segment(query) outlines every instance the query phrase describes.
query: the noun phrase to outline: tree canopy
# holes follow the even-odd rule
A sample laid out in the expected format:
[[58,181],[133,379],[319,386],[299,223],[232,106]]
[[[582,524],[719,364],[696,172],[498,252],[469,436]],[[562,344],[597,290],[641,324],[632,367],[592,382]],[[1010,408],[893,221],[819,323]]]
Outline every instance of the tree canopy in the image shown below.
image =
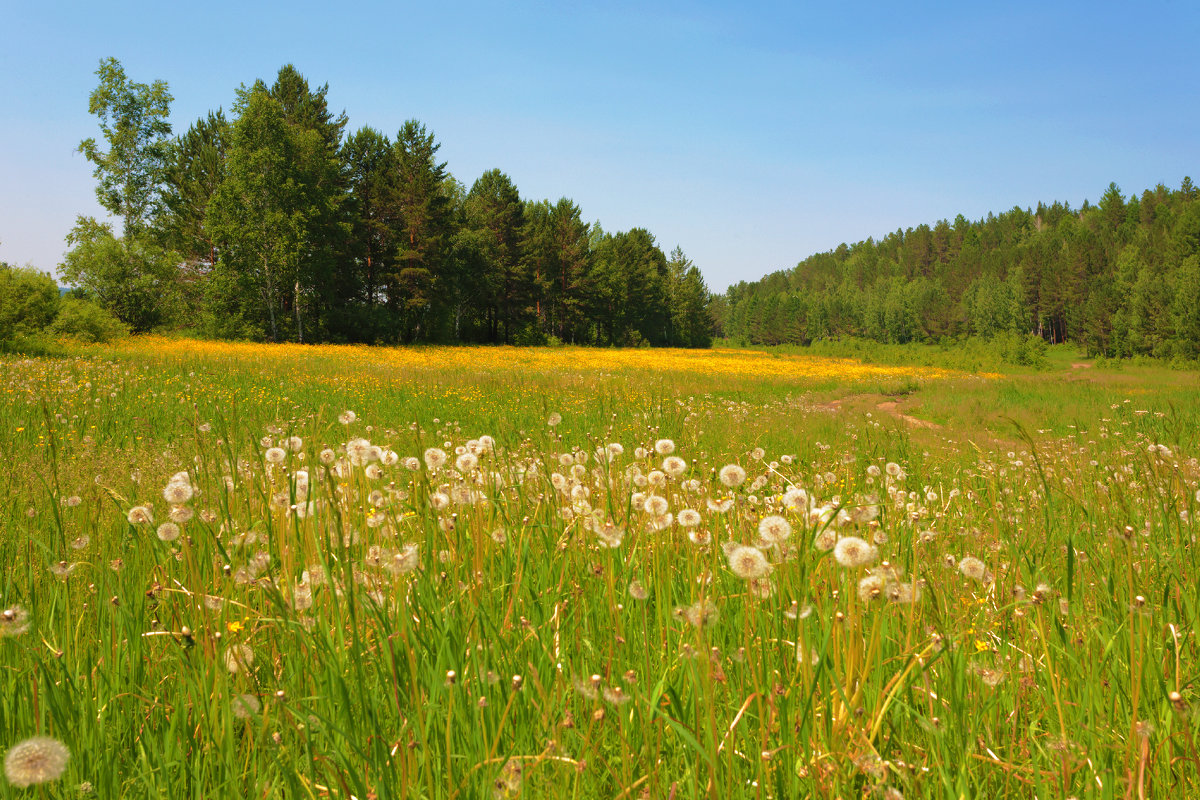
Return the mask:
[[1051,343],[1072,341],[1091,354],[1112,357],[1139,355],[1194,358],[1200,353],[1200,198],[1188,177],[1176,191],[1161,185],[1127,197],[1111,183],[1097,204],[1074,209],[1064,203],[1039,204],[1035,210],[1018,208],[971,222],[963,217],[893,232],[879,240],[869,239],[805,258],[795,268],[731,286],[720,302],[712,304],[720,333],[733,339],[755,344],[804,343],[823,338],[853,336],[888,342],[956,340],[965,336],[1030,335]]
[[649,231],[641,228],[610,234],[585,223],[575,202],[523,199],[512,177],[499,169],[486,170],[466,190],[439,157],[440,141],[415,118],[404,123],[392,138],[368,126],[347,133],[348,116],[330,110],[327,84],[315,89],[294,65],[284,65],[270,84],[260,79],[239,89],[228,119],[222,110],[211,111],[175,138],[166,119],[172,99],[164,82],[133,83],[114,58],[100,64],[100,83],[90,101],[110,149],[103,153],[93,138],[79,147],[96,166],[97,192],[104,207],[125,221],[121,236],[99,221],[81,217],[72,235],[62,275],[136,331],[173,323],[213,336],[288,341],[537,343],[558,340],[584,344],[706,346],[711,339],[707,288],[695,267],[677,247],[673,268]]

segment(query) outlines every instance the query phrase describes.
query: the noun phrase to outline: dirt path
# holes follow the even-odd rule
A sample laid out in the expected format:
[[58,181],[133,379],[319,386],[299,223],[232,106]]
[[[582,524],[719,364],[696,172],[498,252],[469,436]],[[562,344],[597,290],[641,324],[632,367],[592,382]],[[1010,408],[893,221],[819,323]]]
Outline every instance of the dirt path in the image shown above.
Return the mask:
[[846,406],[868,408],[872,406],[877,410],[883,412],[896,419],[900,420],[913,427],[929,429],[942,429],[941,425],[906,414],[899,410],[899,401],[887,399],[882,395],[860,394],[836,399],[815,407],[819,410],[835,413],[841,411]]
[[889,414],[913,427],[933,429],[942,429],[941,425],[927,420],[923,420],[913,416],[902,413],[898,408],[898,402],[894,400],[888,400],[877,404],[876,408]]

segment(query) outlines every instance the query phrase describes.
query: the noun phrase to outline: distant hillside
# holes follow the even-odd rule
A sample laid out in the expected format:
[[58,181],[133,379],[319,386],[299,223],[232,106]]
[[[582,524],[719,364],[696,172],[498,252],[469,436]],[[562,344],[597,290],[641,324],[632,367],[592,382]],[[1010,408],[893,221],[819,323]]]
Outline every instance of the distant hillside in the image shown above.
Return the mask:
[[1200,193],[1187,177],[1177,191],[1161,185],[1126,199],[1113,183],[1098,203],[1077,210],[1058,202],[1031,210],[1018,208],[971,223],[960,214],[954,221],[919,226],[808,257],[792,269],[734,285],[711,306],[721,335],[752,344],[808,343],[821,338],[856,336],[887,342],[932,341],[969,336],[992,337],[1007,332],[1040,336],[1050,342],[1077,342],[1090,353],[1116,357],[1140,354],[1194,358],[1200,355]]

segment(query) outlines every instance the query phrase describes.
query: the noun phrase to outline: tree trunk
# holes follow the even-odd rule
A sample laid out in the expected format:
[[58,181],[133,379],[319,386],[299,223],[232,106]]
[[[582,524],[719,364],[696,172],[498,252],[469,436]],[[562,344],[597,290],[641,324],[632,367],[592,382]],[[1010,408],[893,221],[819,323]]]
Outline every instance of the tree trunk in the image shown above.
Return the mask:
[[271,330],[272,342],[278,342],[278,335],[274,309],[274,289],[268,259],[264,256],[263,260],[265,284],[267,305]]
[[303,344],[303,331],[300,306],[300,285],[298,280],[294,285],[294,307],[297,326],[298,341]]

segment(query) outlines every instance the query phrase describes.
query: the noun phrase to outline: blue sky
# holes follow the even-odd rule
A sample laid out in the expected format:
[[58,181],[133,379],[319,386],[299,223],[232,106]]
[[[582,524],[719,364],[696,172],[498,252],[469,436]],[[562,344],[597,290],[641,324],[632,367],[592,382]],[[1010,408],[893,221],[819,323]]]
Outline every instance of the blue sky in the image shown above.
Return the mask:
[[1095,202],[1112,180],[1127,193],[1200,176],[1200,57],[1200,5],[1193,2],[1104,3],[482,3],[286,3],[35,3],[1,0],[0,37],[0,260],[54,270],[76,214],[104,214],[95,201],[90,166],[74,148],[99,130],[86,108],[100,59],[116,56],[134,81],[167,80],[173,95],[172,122],[179,133],[210,109],[231,106],[237,85],[272,78],[282,63],[294,63],[313,85],[328,83],[331,106],[348,113],[351,130],[368,124],[392,135],[409,118],[418,118],[437,136],[450,171],[468,186],[486,169],[501,168],[528,199],[570,197],[609,231],[645,226],[667,252],[677,244],[699,265],[712,290],[791,266],[813,252],[961,213],[972,218],[1040,201]]

